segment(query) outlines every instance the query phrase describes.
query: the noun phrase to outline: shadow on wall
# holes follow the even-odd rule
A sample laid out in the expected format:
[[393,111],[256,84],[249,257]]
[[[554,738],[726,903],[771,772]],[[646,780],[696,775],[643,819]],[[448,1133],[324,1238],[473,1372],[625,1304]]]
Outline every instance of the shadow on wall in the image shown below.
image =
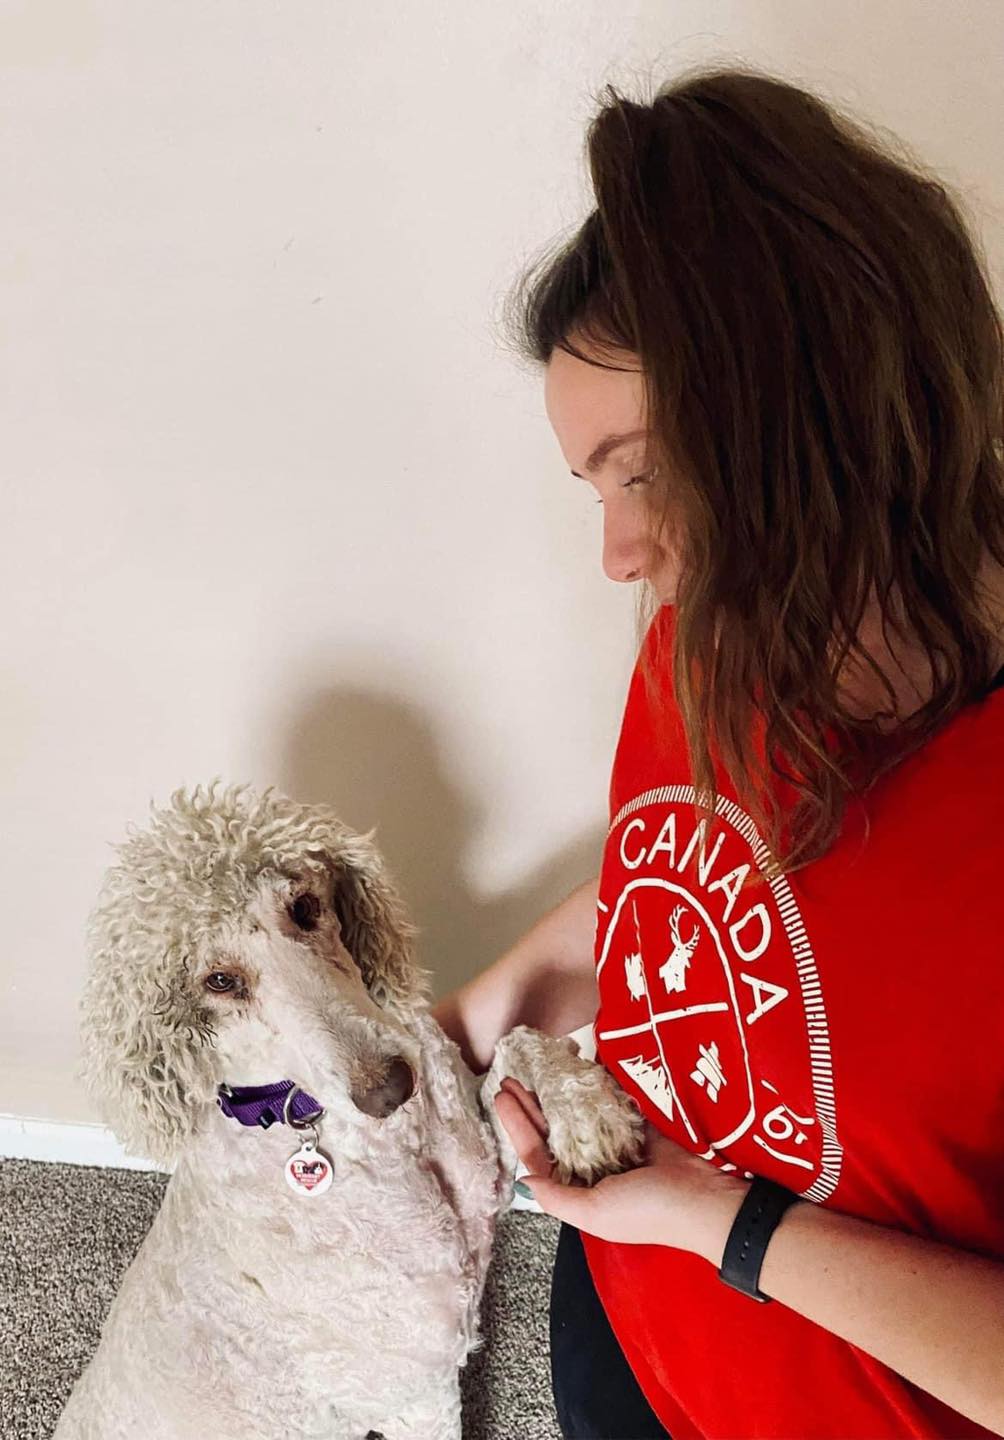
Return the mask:
[[599,868],[604,832],[599,826],[543,865],[532,883],[499,897],[483,898],[472,892],[463,875],[463,859],[482,823],[478,805],[452,780],[431,726],[418,710],[382,694],[339,688],[319,693],[288,737],[288,757],[274,783],[297,801],[329,804],[346,824],[361,832],[377,825],[375,839],[420,930],[417,943],[419,962],[432,972],[433,993],[438,998],[491,963],[545,912]]

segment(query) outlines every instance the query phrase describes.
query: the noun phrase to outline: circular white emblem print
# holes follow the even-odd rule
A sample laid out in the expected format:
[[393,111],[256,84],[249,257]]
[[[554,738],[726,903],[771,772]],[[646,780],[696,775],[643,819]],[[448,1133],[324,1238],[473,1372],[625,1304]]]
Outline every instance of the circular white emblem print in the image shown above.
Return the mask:
[[767,883],[761,871],[767,854],[748,815],[731,802],[720,797],[714,830],[696,816],[693,787],[677,786],[646,792],[621,808],[608,835],[600,883],[596,957],[600,1002],[596,1023],[597,1054],[660,1129],[722,1167],[772,1175],[806,1198],[821,1201],[833,1192],[840,1175],[841,1148],[838,1141],[827,1023],[816,966],[794,897],[784,876]]

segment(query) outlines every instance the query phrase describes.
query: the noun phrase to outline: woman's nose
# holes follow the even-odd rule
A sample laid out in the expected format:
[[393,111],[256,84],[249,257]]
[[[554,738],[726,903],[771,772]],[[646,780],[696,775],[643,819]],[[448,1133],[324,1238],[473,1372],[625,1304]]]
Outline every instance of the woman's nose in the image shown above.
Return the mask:
[[646,574],[649,559],[650,541],[645,530],[633,525],[624,526],[605,518],[602,561],[604,573],[611,580],[625,582],[638,580]]

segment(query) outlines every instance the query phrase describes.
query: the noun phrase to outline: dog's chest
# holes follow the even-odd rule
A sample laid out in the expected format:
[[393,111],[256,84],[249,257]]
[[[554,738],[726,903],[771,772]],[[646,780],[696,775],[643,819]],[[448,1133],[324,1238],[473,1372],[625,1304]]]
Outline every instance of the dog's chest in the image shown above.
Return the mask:
[[[361,1304],[399,1310],[403,1328],[412,1334],[415,1323],[425,1328],[430,1341],[437,1330],[443,1347],[452,1351],[462,1336],[461,1358],[476,1327],[476,1313],[487,1271],[498,1210],[499,1163],[495,1138],[477,1103],[477,1082],[463,1064],[458,1051],[430,1018],[419,1022],[421,1047],[420,1087],[406,1125],[382,1129],[371,1153],[340,1164],[335,1155],[335,1183],[323,1200],[342,1194],[336,1231],[325,1235],[330,1261],[325,1292],[336,1329],[358,1317]],[[313,1236],[323,1245],[319,1225]]]
[[[220,1267],[239,1273],[242,1298],[277,1311],[277,1323],[301,1323],[327,1330],[338,1346],[369,1346],[360,1317],[379,1313],[390,1328],[410,1337],[419,1324],[432,1342],[436,1331],[444,1348],[454,1349],[458,1335],[470,1337],[487,1270],[498,1209],[498,1159],[495,1138],[477,1103],[477,1083],[434,1021],[419,1022],[420,1081],[416,1096],[389,1120],[327,1141],[334,1172],[330,1189],[318,1196],[294,1195],[271,1170],[246,1177],[250,1188],[243,1202],[230,1206],[240,1214],[240,1241],[218,1256]],[[206,1273],[207,1304],[215,1281]]]

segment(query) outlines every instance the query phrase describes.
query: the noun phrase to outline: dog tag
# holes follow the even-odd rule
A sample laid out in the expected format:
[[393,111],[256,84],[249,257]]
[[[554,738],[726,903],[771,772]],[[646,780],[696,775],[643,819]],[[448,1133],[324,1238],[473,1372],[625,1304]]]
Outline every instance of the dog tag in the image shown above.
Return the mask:
[[317,1149],[313,1140],[308,1138],[286,1162],[284,1171],[287,1182],[292,1190],[300,1195],[315,1196],[326,1192],[333,1181],[333,1167],[331,1159]]

